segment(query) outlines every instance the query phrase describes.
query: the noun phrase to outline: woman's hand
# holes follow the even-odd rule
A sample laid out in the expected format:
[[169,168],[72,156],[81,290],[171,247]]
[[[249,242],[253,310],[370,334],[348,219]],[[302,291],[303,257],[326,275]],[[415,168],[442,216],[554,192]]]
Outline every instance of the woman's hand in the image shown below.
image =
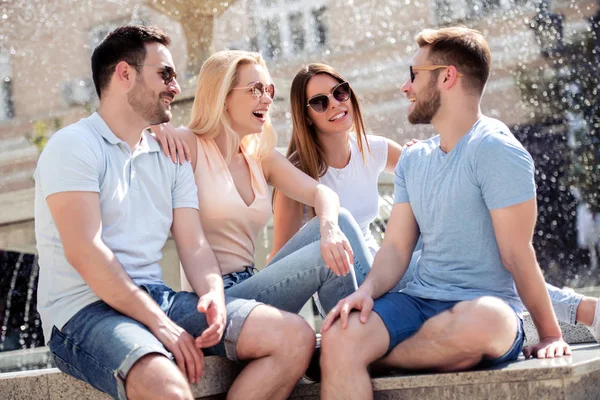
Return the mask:
[[348,240],[337,224],[332,222],[322,222],[321,223],[321,244],[320,244],[322,256],[328,268],[338,276],[344,276],[350,272],[351,265],[355,264],[353,252]]
[[180,164],[184,164],[185,160],[191,161],[190,149],[183,139],[181,135],[179,135],[171,123],[163,123],[163,124],[151,126],[152,135],[160,144],[165,155],[171,158],[175,164],[179,160]]
[[421,141],[419,140],[414,138],[406,142],[404,146],[402,147],[404,148],[412,146],[412,145],[417,143]]

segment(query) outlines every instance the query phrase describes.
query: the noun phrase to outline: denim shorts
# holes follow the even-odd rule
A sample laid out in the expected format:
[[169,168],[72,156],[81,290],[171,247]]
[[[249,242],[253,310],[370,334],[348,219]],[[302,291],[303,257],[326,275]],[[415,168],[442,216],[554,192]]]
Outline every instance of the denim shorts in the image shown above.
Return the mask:
[[[373,311],[377,313],[383,321],[388,331],[390,342],[386,355],[390,353],[397,345],[407,339],[418,331],[427,320],[453,307],[458,301],[441,301],[421,298],[397,292],[390,292],[375,300]],[[503,355],[497,358],[489,359],[484,358],[477,367],[487,367],[503,363],[517,359],[521,352],[524,344],[524,338],[523,321],[515,311],[515,317],[517,320],[517,331],[515,341],[509,350]]]
[[[62,371],[89,384],[116,399],[126,399],[125,378],[132,367],[140,358],[152,353],[161,354],[173,360],[173,357],[158,339],[141,323],[118,312],[102,301],[97,301],[80,310],[60,329],[53,327],[51,337],[48,344],[56,366]],[[208,326],[205,315],[197,311],[198,296],[194,293],[186,292],[176,292],[162,284],[150,284],[139,286],[153,298],[168,317],[194,337],[198,337]],[[220,355],[237,361],[236,346],[242,326],[250,312],[260,303],[253,300],[244,300],[226,296],[227,324],[223,338],[218,345],[203,350],[205,355]]]

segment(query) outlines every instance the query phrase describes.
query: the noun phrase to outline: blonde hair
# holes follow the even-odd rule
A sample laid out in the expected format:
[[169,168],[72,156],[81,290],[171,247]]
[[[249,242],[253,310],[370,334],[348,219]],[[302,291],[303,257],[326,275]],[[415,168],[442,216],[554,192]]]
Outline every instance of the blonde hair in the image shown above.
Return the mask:
[[254,64],[262,66],[270,79],[266,64],[260,54],[253,52],[227,50],[215,53],[205,61],[199,73],[195,97],[191,112],[191,116],[188,128],[196,134],[202,137],[213,139],[222,134],[226,135],[226,152],[223,156],[228,163],[232,156],[241,147],[249,154],[261,158],[265,156],[274,148],[276,139],[269,115],[268,114],[261,133],[248,135],[240,141],[239,135],[232,129],[230,119],[225,109],[226,99],[232,88],[239,84],[239,70],[243,65]]

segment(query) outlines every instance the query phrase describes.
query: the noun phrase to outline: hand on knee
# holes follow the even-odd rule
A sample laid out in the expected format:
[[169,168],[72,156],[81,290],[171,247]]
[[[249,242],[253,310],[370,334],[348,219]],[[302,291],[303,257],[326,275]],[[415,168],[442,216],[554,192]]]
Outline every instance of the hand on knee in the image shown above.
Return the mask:
[[349,317],[347,327],[343,328],[340,320],[334,322],[328,330],[322,334],[321,343],[321,367],[324,369],[330,368],[337,369],[347,367],[352,365],[366,367],[370,362],[370,356],[363,351],[367,346],[360,346],[369,340],[368,327],[363,323],[359,321],[359,312],[352,312]]

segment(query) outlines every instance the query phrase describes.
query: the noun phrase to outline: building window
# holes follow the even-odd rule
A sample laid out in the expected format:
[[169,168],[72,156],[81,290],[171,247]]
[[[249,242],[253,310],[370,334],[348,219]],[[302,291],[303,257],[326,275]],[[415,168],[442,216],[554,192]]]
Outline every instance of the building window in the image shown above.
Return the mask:
[[325,21],[325,17],[326,7],[322,6],[312,11],[312,15],[314,20],[315,33],[317,46],[322,47],[326,46],[327,40],[327,27]]
[[474,17],[487,15],[495,11],[503,9],[508,9],[516,5],[522,4],[524,0],[435,0],[434,12],[439,23],[446,24],[453,23],[459,20],[465,20]]
[[256,26],[254,37],[249,40],[267,59],[285,58],[325,47],[327,43],[327,37],[328,33],[326,24],[327,0],[254,0],[254,4],[249,3],[252,25]]
[[293,51],[296,52],[303,51],[305,47],[305,36],[303,19],[304,17],[303,13],[299,12],[296,12],[289,15],[289,22],[290,34],[292,43]]
[[265,27],[266,32],[265,33],[265,46],[268,58],[275,58],[280,55],[281,51],[281,40],[279,28],[279,18],[273,17]]
[[0,121],[7,121],[14,118],[13,86],[10,59],[8,53],[0,51]]

